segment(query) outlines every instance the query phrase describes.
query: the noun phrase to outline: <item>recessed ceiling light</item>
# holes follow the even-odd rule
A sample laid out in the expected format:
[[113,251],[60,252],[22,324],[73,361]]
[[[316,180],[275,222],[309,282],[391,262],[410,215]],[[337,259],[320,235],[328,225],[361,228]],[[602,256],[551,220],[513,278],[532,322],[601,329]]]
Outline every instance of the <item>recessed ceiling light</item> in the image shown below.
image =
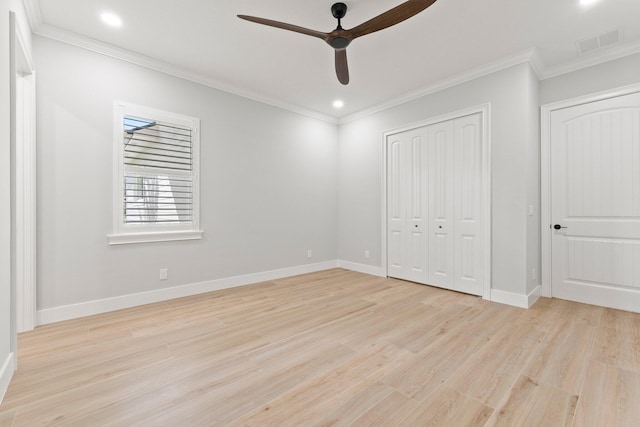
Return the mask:
[[122,24],[122,20],[116,15],[112,13],[106,12],[101,14],[101,18],[103,22],[104,22],[108,25],[114,27],[120,27]]
[[580,0],[580,5],[583,6],[589,6],[594,4],[598,2],[600,0]]
[[337,100],[333,102],[333,107],[338,109],[343,107],[344,106],[344,102],[341,100]]

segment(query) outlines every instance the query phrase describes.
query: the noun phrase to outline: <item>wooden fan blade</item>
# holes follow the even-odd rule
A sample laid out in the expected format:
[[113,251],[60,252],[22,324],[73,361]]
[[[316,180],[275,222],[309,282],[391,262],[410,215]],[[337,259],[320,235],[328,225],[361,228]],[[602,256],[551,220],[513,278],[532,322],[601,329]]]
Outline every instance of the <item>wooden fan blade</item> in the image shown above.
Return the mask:
[[347,60],[346,49],[335,49],[335,64],[336,72],[338,79],[343,85],[347,85],[349,82],[349,76],[348,65]]
[[346,31],[351,35],[353,39],[384,29],[399,23],[417,14],[432,5],[437,0],[409,0],[351,29]]
[[273,20],[256,17],[252,16],[242,15],[236,15],[240,18],[249,21],[269,26],[283,29],[299,33],[304,34],[326,40],[329,34],[298,26]]

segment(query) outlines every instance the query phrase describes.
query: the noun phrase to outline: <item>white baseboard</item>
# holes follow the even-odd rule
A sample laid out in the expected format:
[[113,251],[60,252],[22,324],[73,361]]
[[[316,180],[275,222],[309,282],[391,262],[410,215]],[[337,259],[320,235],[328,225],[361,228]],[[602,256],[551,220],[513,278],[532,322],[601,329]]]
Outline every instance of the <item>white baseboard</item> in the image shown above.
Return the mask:
[[541,290],[540,286],[537,286],[533,291],[526,295],[524,294],[519,294],[493,289],[491,291],[491,301],[514,306],[521,308],[528,309],[540,298]]
[[528,308],[532,307],[537,301],[541,296],[541,292],[542,288],[539,284],[528,296]]
[[[269,271],[179,286],[140,293],[132,294],[75,304],[39,310],[37,314],[39,325],[47,324],[153,303],[225,289],[303,274],[311,273],[338,267],[379,277],[386,277],[386,273],[382,267],[374,266],[341,260],[336,260]],[[540,298],[541,289],[538,285],[532,292],[527,295],[492,289],[491,294],[491,301],[528,309]],[[2,385],[2,377],[0,377],[0,388]]]
[[0,403],[2,402],[6,392],[8,388],[14,372],[16,369],[16,360],[14,356],[14,353],[10,353],[7,357],[3,364],[0,368]]
[[363,264],[351,262],[350,261],[338,260],[338,267],[353,271],[380,277],[386,277],[386,273],[382,267],[380,267]]
[[219,290],[246,285],[292,276],[320,271],[338,267],[338,261],[329,261],[318,263],[299,266],[245,275],[173,287],[146,292],[126,295],[110,298],[39,310],[37,314],[38,318],[38,324],[48,324],[132,307]]

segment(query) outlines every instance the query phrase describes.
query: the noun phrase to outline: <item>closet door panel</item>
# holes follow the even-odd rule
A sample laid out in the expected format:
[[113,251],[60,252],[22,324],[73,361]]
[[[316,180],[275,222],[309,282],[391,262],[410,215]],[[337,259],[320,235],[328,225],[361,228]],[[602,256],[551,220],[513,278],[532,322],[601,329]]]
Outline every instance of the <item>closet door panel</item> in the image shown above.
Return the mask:
[[404,135],[400,134],[396,135],[392,135],[388,141],[387,148],[387,154],[388,168],[387,173],[388,195],[387,206],[388,228],[388,273],[390,277],[405,278],[407,274],[405,243],[406,229],[406,204],[405,202],[407,190],[406,169],[403,164],[405,158],[403,145]]
[[428,235],[426,225],[428,221],[428,199],[427,194],[428,176],[425,164],[427,153],[425,128],[421,128],[393,135],[387,138],[387,154],[388,240],[388,273],[390,277],[426,283],[428,278]]
[[486,198],[483,192],[483,151],[481,114],[475,114],[391,135],[387,139],[388,272],[389,276],[478,295],[483,295],[484,282],[483,202]]
[[453,160],[454,152],[454,131],[453,120],[428,126],[427,133],[429,152],[427,162],[429,173],[429,250],[429,265],[431,266],[428,283],[437,286],[453,289],[454,281],[454,188],[454,164]]
[[476,114],[458,119],[454,121],[455,134],[454,143],[455,196],[454,209],[455,224],[454,229],[455,289],[464,292],[481,295],[483,291],[482,232],[482,150],[481,137],[482,133],[480,115]]

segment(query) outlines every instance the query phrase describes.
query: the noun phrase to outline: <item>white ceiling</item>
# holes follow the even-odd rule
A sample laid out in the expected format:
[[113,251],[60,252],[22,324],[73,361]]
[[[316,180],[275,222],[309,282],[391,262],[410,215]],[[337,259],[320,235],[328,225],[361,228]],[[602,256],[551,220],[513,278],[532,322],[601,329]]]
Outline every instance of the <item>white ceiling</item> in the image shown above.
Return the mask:
[[[113,46],[152,58],[175,73],[221,88],[286,107],[334,118],[342,118],[386,104],[474,71],[485,69],[536,53],[533,58],[542,78],[628,54],[640,51],[640,0],[601,0],[588,7],[580,6],[580,0],[439,0],[425,11],[395,26],[355,40],[347,49],[351,79],[349,86],[342,86],[335,77],[333,50],[320,39],[240,20],[235,15],[243,14],[269,18],[325,32],[333,30],[337,24],[330,12],[331,0],[36,0],[25,0],[36,33],[107,51]],[[399,4],[403,0],[346,0],[349,9],[342,23],[345,28],[351,28]],[[621,29],[624,38],[617,44],[579,56],[576,41]],[[122,17],[123,25],[118,29],[108,27],[100,21],[102,11],[110,11]],[[336,99],[342,99],[346,105],[338,111],[331,104]],[[146,59],[118,52],[140,63]]]

